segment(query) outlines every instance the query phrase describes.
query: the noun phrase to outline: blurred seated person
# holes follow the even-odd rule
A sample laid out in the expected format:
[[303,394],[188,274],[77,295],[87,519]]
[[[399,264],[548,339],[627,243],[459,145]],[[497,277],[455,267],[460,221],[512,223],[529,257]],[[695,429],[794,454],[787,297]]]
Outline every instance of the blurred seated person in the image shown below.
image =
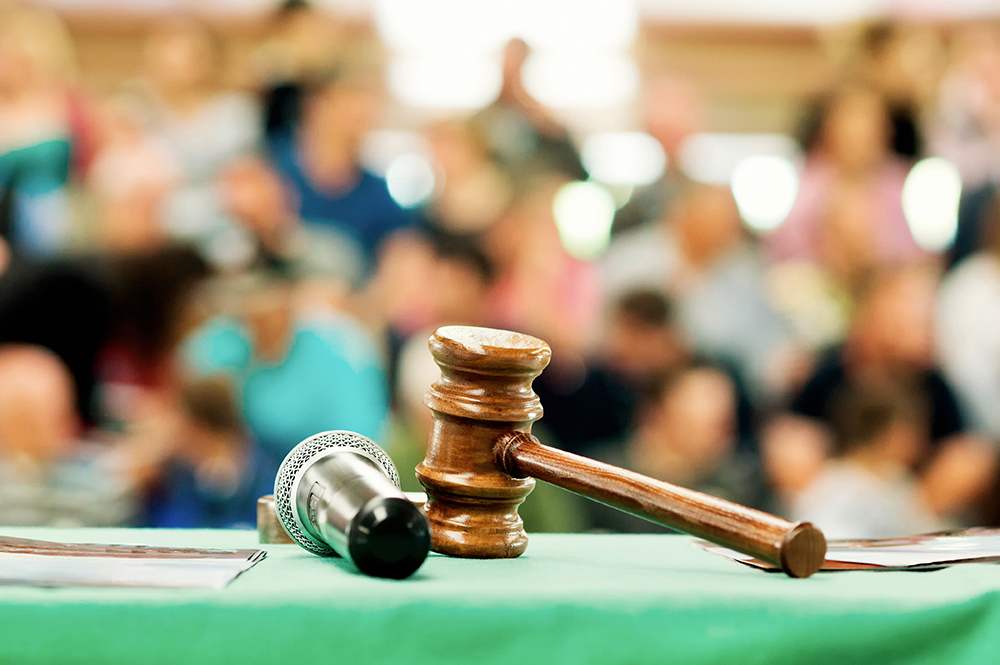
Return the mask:
[[[624,440],[591,447],[584,452],[590,457],[664,481],[751,506],[761,503],[761,485],[753,459],[737,450],[737,396],[733,382],[725,373],[707,365],[697,365],[673,371],[648,397],[632,433]],[[589,500],[586,504],[591,529],[618,532],[663,532],[669,529]]]
[[428,340],[437,328],[446,325],[484,326],[488,324],[487,297],[494,277],[493,266],[477,243],[471,239],[445,236],[432,236],[429,242],[433,252],[429,281],[435,287],[431,290],[432,300],[428,307],[428,321],[426,327],[403,338],[398,338],[392,343],[398,350],[393,375],[393,399],[398,415],[394,423],[394,440],[398,439],[399,445],[392,445],[391,455],[404,459],[403,467],[410,467],[423,460],[432,422],[430,410],[423,404],[423,397],[432,384],[440,378],[440,371],[429,351]]
[[512,39],[506,46],[503,53],[503,80],[498,98],[489,106],[472,117],[472,124],[488,143],[492,157],[508,174],[516,190],[522,193],[530,189],[532,181],[542,174],[555,173],[572,180],[585,180],[588,176],[580,161],[578,153],[568,132],[552,113],[530,94],[523,83],[522,70],[530,54],[529,45],[523,39]]
[[675,306],[677,324],[686,344],[698,355],[733,368],[753,401],[760,402],[786,391],[798,351],[789,324],[774,308],[765,289],[763,259],[744,233],[736,205],[729,188],[705,185],[691,185],[658,223],[618,235],[600,265],[605,302],[612,302],[624,292],[639,287],[657,289],[667,294]]
[[[492,284],[493,272],[491,262],[472,239],[442,236],[433,239],[434,261],[431,271],[434,299],[431,308],[431,325],[426,329],[411,335],[401,349],[396,370],[394,401],[396,410],[388,450],[400,472],[401,483],[404,490],[419,491],[423,489],[415,477],[414,468],[425,458],[427,442],[433,421],[431,412],[422,400],[432,384],[440,378],[441,373],[428,348],[428,339],[437,327],[443,325],[487,325],[489,318],[487,295]],[[529,532],[576,532],[583,528],[578,497],[552,485],[539,482],[518,510]],[[546,435],[538,430],[537,434],[544,439]]]
[[94,200],[98,222],[97,245],[105,250],[115,252],[150,250],[166,243],[166,236],[162,221],[162,207],[167,196],[181,183],[182,174],[166,141],[153,132],[139,100],[127,94],[120,94],[101,105],[99,146],[87,174],[86,185]]
[[273,493],[275,473],[273,463],[245,431],[236,393],[227,377],[212,376],[188,381],[181,392],[173,453],[167,460],[147,499],[145,525],[154,528],[254,528],[256,524],[256,502],[261,495]]
[[595,357],[588,359],[585,379],[570,392],[559,390],[560,384],[550,385],[544,374],[533,383],[545,407],[545,418],[535,426],[549,433],[561,448],[574,451],[601,441],[622,439],[633,428],[637,402],[666,374],[688,364],[691,355],[676,327],[672,305],[661,292],[653,289],[637,289],[623,294],[615,303]]
[[[786,220],[766,239],[771,256],[778,261],[794,259],[807,260],[829,268],[828,261],[850,257],[850,252],[860,248],[872,267],[882,267],[920,259],[924,254],[912,236],[902,209],[902,189],[910,165],[891,154],[892,135],[885,106],[878,93],[862,88],[845,88],[832,95],[826,103],[815,146],[808,155],[796,201]],[[831,210],[844,195],[851,198],[850,214],[830,214]],[[848,243],[846,248],[837,243]]]
[[510,205],[513,193],[510,178],[490,159],[487,144],[479,132],[469,123],[453,120],[433,124],[427,132],[433,157],[443,176],[443,183],[427,207],[429,222],[445,233],[456,235],[477,235],[487,231]]
[[875,274],[860,303],[845,345],[832,350],[821,362],[790,405],[790,412],[770,423],[762,441],[771,479],[778,493],[794,493],[809,485],[823,458],[843,452],[830,446],[829,429],[834,421],[837,402],[843,394],[877,385],[893,384],[913,387],[917,398],[926,405],[930,438],[929,453],[914,462],[914,470],[919,474],[928,506],[940,517],[953,517],[973,508],[993,481],[997,456],[989,444],[970,433],[954,392],[934,363],[934,308],[937,277],[933,268],[916,266]]
[[489,301],[489,312],[494,326],[529,333],[544,340],[557,350],[546,372],[550,380],[561,374],[570,382],[580,375],[583,353],[593,344],[599,315],[600,297],[598,274],[594,263],[574,257],[563,244],[553,213],[554,197],[566,180],[558,172],[549,172],[533,182],[527,192],[521,195],[491,229],[484,239],[486,250],[495,266],[497,274]]
[[[370,330],[387,330],[390,337],[400,341],[432,325],[435,318],[435,289],[431,286],[436,268],[436,257],[433,243],[427,234],[417,231],[395,234],[388,238],[381,249],[377,269],[359,294],[359,304],[364,305],[355,309],[355,314]],[[394,348],[399,344],[391,343]]]
[[[272,270],[297,278],[316,278],[335,283],[345,290],[359,285],[362,278],[364,256],[362,248],[352,237],[332,227],[302,222],[294,212],[293,194],[273,168],[264,159],[248,157],[231,164],[221,176],[221,185],[227,214],[243,229],[249,232],[247,247],[219,249],[235,253],[230,264],[248,268]],[[243,256],[234,256],[239,251],[243,251]]]
[[12,259],[7,270],[0,274],[0,343],[26,343],[45,347],[56,353],[70,370],[75,382],[79,412],[85,423],[115,430],[128,421],[137,395],[169,392],[174,372],[172,357],[175,345],[185,333],[192,296],[210,271],[195,251],[187,247],[169,245],[157,249],[110,255],[85,255],[45,262]]
[[970,419],[970,426],[995,442],[1000,442],[1000,338],[1000,200],[994,199],[984,223],[985,247],[960,263],[943,279],[939,295],[937,314],[937,349],[943,371],[955,389]]
[[827,460],[809,486],[793,496],[786,512],[792,521],[807,520],[819,527],[828,538],[887,538],[931,532],[943,528],[944,524],[925,503],[913,468],[925,457],[930,431],[926,404],[903,385],[891,384],[884,386],[866,386],[841,394],[835,409],[833,426],[837,449],[843,453]]
[[223,215],[215,180],[224,168],[234,160],[256,150],[260,144],[260,111],[254,99],[248,95],[222,90],[220,83],[223,55],[219,38],[206,24],[190,16],[174,16],[157,21],[146,41],[145,54],[148,83],[146,110],[148,126],[167,148],[180,174],[180,186],[170,191],[161,208],[161,222],[167,237],[197,243],[206,254],[215,239],[230,232],[230,227]]
[[359,161],[359,146],[371,127],[378,107],[373,82],[362,74],[345,71],[314,77],[305,91],[302,120],[297,130],[274,138],[270,144],[272,162],[294,191],[298,204],[296,215],[306,222],[328,226],[350,237],[362,247],[367,272],[373,269],[379,248],[390,234],[412,224],[412,215],[392,199],[385,180],[363,168]]
[[219,374],[230,377],[241,400],[244,421],[251,435],[273,459],[273,471],[294,446],[309,436],[325,430],[352,430],[380,442],[383,437],[388,406],[386,379],[376,347],[366,331],[355,320],[343,313],[304,311],[298,306],[296,284],[277,274],[238,277],[221,296],[228,311],[208,321],[185,340],[181,350],[186,371],[195,377]]
[[68,78],[75,65],[72,43],[67,30],[55,15],[45,10],[32,8],[0,8],[0,238],[4,238],[14,252],[42,256],[55,254],[65,250],[71,235],[70,216],[66,189],[73,160],[75,122],[79,117],[76,101],[70,93]]
[[80,438],[82,422],[76,410],[73,379],[66,367],[54,353],[40,347],[28,345],[0,345],[0,524],[26,526],[120,526],[134,523],[137,511],[136,480],[129,458],[121,448]]

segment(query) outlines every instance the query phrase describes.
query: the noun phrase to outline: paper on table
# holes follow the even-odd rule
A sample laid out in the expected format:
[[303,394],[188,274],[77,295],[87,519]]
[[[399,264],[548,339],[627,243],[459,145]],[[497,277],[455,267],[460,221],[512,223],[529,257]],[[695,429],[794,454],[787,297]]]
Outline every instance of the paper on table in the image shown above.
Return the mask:
[[[976,528],[962,531],[938,533],[878,540],[835,540],[829,542],[823,571],[844,570],[923,570],[961,563],[979,563],[1000,562],[1000,530]],[[779,568],[750,556],[711,543],[698,542],[699,545],[712,552],[760,569],[771,571]]]
[[62,543],[0,537],[0,585],[23,585],[53,587],[76,586],[111,586],[169,588],[222,588],[266,556],[262,550],[223,550],[117,545]]

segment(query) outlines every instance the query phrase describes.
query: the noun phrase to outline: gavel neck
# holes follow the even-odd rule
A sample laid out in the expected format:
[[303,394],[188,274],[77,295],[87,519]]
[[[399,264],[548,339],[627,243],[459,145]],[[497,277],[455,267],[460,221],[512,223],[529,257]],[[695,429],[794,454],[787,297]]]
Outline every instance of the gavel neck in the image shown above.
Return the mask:
[[513,432],[504,435],[498,439],[494,447],[494,457],[496,465],[500,470],[514,478],[527,478],[528,476],[519,469],[517,462],[517,449],[526,443],[541,445],[537,438],[528,433],[520,432]]

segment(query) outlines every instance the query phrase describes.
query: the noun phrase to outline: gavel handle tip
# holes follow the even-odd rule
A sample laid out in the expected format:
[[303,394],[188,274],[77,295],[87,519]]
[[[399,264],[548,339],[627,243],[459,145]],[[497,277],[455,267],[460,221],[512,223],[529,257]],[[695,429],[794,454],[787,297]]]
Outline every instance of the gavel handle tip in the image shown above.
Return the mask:
[[780,562],[782,570],[789,576],[795,578],[807,578],[819,570],[825,561],[826,549],[826,539],[822,532],[810,522],[798,522],[787,533],[781,545],[780,552]]

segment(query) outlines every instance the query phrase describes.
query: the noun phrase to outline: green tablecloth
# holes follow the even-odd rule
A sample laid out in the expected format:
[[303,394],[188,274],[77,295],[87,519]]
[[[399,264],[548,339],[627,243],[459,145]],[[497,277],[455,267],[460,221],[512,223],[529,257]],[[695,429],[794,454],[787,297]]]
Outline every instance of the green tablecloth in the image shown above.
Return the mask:
[[[267,545],[268,557],[223,590],[48,589],[0,587],[0,663],[161,663],[173,665],[204,663],[423,663],[768,663],[1000,663],[1000,565],[968,565],[927,573],[832,573],[801,581],[754,571],[700,550],[682,536],[533,535],[525,556],[514,560],[459,560],[433,555],[413,578],[401,582],[372,579],[356,573],[343,561],[318,558],[295,546]],[[109,530],[0,529],[6,535],[56,540],[231,548],[257,546],[252,532]]]

